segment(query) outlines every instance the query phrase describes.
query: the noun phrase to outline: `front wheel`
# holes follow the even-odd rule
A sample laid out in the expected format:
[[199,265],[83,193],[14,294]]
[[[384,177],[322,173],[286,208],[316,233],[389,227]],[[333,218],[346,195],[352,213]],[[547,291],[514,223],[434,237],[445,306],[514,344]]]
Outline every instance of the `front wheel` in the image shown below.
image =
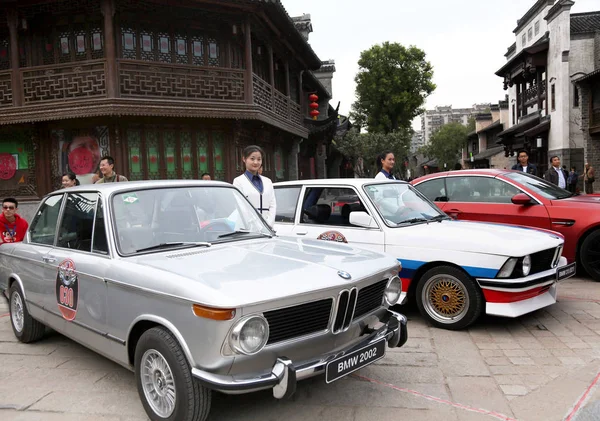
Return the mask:
[[600,230],[596,230],[587,236],[581,245],[580,254],[580,260],[583,267],[588,274],[590,276],[596,281],[600,281]]
[[472,279],[459,269],[449,266],[438,266],[427,271],[419,280],[416,291],[417,305],[421,314],[437,327],[452,330],[459,330],[465,328],[475,322],[482,312],[484,301],[481,291]]
[[155,327],[145,332],[140,338],[135,351],[135,373],[139,396],[149,418],[154,421],[204,421],[208,416],[211,404],[211,391],[202,386],[191,376],[191,369],[181,348],[177,341],[169,331],[161,327]]
[[25,304],[25,300],[23,294],[19,285],[15,282],[9,290],[9,298],[10,318],[12,327],[14,334],[18,340],[24,343],[34,342],[42,338],[45,332],[45,325],[34,319],[30,315]]

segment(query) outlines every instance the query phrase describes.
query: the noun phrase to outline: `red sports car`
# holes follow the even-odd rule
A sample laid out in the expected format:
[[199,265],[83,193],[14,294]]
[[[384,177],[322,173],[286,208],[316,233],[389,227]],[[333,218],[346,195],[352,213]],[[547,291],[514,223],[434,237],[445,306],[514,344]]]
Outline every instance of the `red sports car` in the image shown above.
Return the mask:
[[428,198],[433,201],[447,214],[455,219],[481,221],[534,227],[552,230],[563,234],[565,238],[563,255],[571,262],[576,261],[595,281],[600,281],[600,195],[584,195],[574,194],[542,179],[519,171],[487,169],[483,170],[464,170],[436,173],[415,179],[411,183]]

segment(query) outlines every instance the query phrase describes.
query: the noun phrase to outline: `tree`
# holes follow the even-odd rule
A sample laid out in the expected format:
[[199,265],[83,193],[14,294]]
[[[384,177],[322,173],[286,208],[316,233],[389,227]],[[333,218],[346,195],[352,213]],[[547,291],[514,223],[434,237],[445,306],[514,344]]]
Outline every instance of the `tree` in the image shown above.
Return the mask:
[[408,129],[399,130],[391,133],[360,133],[355,129],[351,129],[344,137],[336,141],[336,146],[339,151],[353,162],[355,175],[359,177],[364,177],[376,174],[376,157],[384,151],[392,151],[396,159],[396,171],[403,172],[403,161],[408,155],[412,130]]
[[451,168],[460,160],[459,157],[461,150],[465,145],[467,141],[467,136],[469,132],[469,128],[459,123],[448,123],[443,126],[431,136],[429,144],[423,147],[420,151],[427,157],[436,159],[440,168],[447,163],[447,169]]
[[358,62],[359,71],[355,78],[357,100],[352,106],[351,118],[361,126],[365,126],[369,132],[391,133],[397,130],[410,127],[412,120],[423,112],[421,108],[427,96],[431,94],[436,87],[432,82],[433,70],[432,65],[425,60],[425,52],[414,46],[406,47],[398,43],[385,42],[381,45],[376,45],[367,50],[362,52]]

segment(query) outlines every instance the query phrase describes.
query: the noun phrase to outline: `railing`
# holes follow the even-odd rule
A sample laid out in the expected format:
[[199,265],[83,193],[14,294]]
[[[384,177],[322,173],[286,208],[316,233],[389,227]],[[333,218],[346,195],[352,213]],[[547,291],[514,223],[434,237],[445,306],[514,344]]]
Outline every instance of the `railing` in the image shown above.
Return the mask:
[[4,71],[0,73],[0,107],[12,106],[12,71]]
[[524,92],[525,103],[529,106],[529,103],[535,103],[537,102],[538,94],[538,86],[541,89],[540,96],[542,99],[545,97],[546,91],[546,81],[541,81],[543,82],[539,85],[533,85]]
[[292,101],[288,96],[284,95],[261,78],[256,75],[253,75],[253,88],[254,104],[273,112],[280,117],[295,124],[302,124],[302,114],[300,105]]
[[118,60],[120,92],[122,97],[135,97],[219,101],[244,103],[244,74],[243,70],[168,64],[128,60]]
[[82,99],[102,97],[106,97],[106,72],[104,59],[82,63],[70,63],[48,66],[42,66],[21,70],[21,75],[23,94],[23,105],[34,103],[72,99]]

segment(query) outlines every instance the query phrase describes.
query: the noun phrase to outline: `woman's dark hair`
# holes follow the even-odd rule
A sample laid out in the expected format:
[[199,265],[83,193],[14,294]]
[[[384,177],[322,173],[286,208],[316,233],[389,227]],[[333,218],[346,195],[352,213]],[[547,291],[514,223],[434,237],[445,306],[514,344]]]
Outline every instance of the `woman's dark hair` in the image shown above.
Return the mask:
[[72,172],[69,172],[65,173],[61,176],[63,177],[67,176],[71,181],[75,181],[75,185],[80,185],[80,183],[76,176],[77,175]]
[[260,153],[262,158],[264,159],[265,155],[265,154],[262,148],[256,145],[251,145],[244,148],[243,152],[243,156],[244,158],[248,158],[251,154],[255,152],[259,152]]
[[376,164],[379,172],[380,171],[381,171],[383,167],[382,163],[381,161],[386,159],[388,154],[393,154],[393,152],[388,150],[389,151],[384,152],[377,156]]

